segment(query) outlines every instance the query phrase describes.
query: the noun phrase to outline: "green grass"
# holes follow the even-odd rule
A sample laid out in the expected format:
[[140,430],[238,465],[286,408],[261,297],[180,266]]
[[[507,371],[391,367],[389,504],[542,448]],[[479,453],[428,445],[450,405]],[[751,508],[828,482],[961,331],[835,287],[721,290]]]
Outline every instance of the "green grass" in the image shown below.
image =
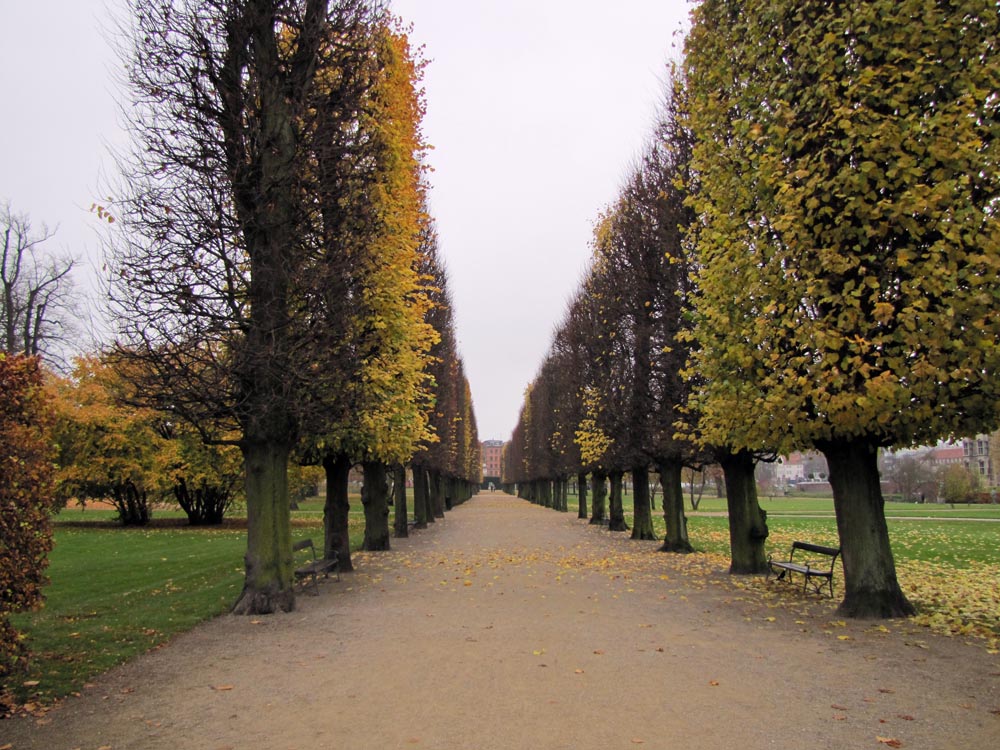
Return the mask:
[[235,600],[242,582],[242,555],[245,548],[245,531],[160,528],[142,530],[109,528],[95,524],[92,528],[57,526],[48,572],[51,583],[46,590],[46,606],[40,610],[12,617],[13,625],[27,634],[33,655],[29,679],[40,683],[29,692],[46,700],[78,690],[87,679],[159,644],[207,618],[223,612]]
[[[966,568],[977,563],[1000,564],[1000,524],[969,521],[913,520],[888,521],[894,557],[898,561],[906,561],[944,564],[956,568]],[[778,556],[787,554],[793,540],[803,540],[835,546],[839,545],[834,518],[769,518],[768,522],[770,533],[766,547]],[[697,516],[688,519],[689,536],[696,548],[702,551],[729,555],[728,519],[724,517]],[[664,532],[663,520],[653,519],[658,532],[662,536]]]
[[[987,518],[1000,519],[1000,504],[958,504],[953,507],[947,504],[921,503],[885,502],[886,516],[892,517],[947,518],[967,518],[972,519]],[[833,497],[810,495],[792,495],[785,497],[769,497],[762,494],[759,499],[762,508],[768,512],[769,516],[782,515],[816,515],[834,517]],[[697,511],[693,511],[686,497],[686,510],[687,514],[726,512],[726,500],[712,495],[705,495],[700,503]],[[623,503],[628,511],[632,506],[631,494],[626,494]],[[569,499],[572,510],[576,510],[576,498],[572,494]],[[656,500],[658,509],[663,496],[658,492]]]
[[[14,626],[27,635],[32,658],[29,674],[10,686],[19,698],[46,701],[78,691],[88,679],[164,642],[204,620],[224,612],[235,602],[243,584],[246,531],[237,524],[214,529],[159,525],[166,519],[185,519],[181,511],[155,511],[156,525],[140,529],[116,527],[114,511],[68,509],[56,517],[53,548],[47,573],[50,579],[44,608],[10,617]],[[322,538],[322,499],[303,504],[303,510],[293,512],[293,539]],[[352,549],[359,549],[363,535],[363,518],[358,497],[352,498],[350,533]]]

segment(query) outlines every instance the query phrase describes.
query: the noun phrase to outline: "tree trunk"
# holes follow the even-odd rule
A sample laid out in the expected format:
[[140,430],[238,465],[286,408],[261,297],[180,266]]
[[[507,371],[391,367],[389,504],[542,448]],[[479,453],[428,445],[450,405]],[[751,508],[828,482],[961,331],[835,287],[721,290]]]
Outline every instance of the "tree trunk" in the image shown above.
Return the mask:
[[394,535],[398,538],[408,538],[408,514],[406,490],[406,478],[407,474],[405,465],[399,464],[394,467],[394,482],[393,486],[394,498]]
[[681,481],[682,473],[682,467],[681,462],[674,460],[660,462],[659,469],[660,481],[663,491],[663,499],[662,503],[666,530],[664,542],[660,550],[666,552],[691,553],[693,549],[688,537],[682,485]]
[[188,517],[189,524],[193,526],[220,525],[224,519],[225,510],[229,507],[231,496],[229,491],[223,487],[205,484],[200,485],[192,490],[184,477],[179,477],[173,488],[175,498]]
[[877,447],[861,437],[851,440],[834,440],[816,444],[827,460],[835,507],[838,531],[841,544],[845,586],[845,595],[837,613],[844,617],[873,619],[912,616],[915,611],[898,584],[885,516],[877,462]]
[[603,524],[606,519],[606,500],[607,490],[606,475],[602,472],[598,471],[594,471],[591,475],[592,497],[592,511],[590,520],[590,524]]
[[585,519],[588,517],[587,502],[587,476],[585,472],[579,472],[577,476],[578,498],[578,519]]
[[445,505],[444,500],[441,473],[437,470],[431,470],[428,475],[429,481],[429,496],[431,500],[432,519],[445,517]]
[[631,538],[639,540],[656,540],[657,536],[653,527],[649,488],[649,472],[646,466],[632,468],[634,520]]
[[245,556],[245,579],[243,591],[231,610],[235,614],[268,614],[277,611],[290,611],[294,610],[293,567],[287,485],[288,447],[276,442],[250,442],[242,447],[245,464],[248,521],[247,528],[247,550]]
[[345,454],[326,454],[323,459],[323,467],[325,472],[327,489],[324,510],[324,559],[332,559],[336,553],[340,572],[353,572],[351,557],[349,530],[349,477],[351,466],[350,458]]
[[385,464],[379,461],[364,461],[363,468],[362,504],[364,509],[365,523],[363,549],[367,551],[384,551],[390,549],[388,490]]
[[610,481],[609,531],[628,531],[629,529],[624,516],[622,487],[623,472],[616,470],[609,473]]
[[742,450],[736,453],[724,452],[720,460],[725,476],[731,550],[730,574],[753,574],[766,573],[768,568],[765,551],[765,541],[769,533],[765,513],[759,506],[754,475],[754,458],[751,452]]
[[429,502],[427,480],[427,470],[421,465],[415,463],[412,467],[414,499],[414,528],[419,529],[426,529],[430,518],[432,518],[432,513]]
[[441,479],[442,485],[442,490],[443,504],[445,511],[451,510],[455,506],[456,488],[456,482],[454,477],[446,476]]

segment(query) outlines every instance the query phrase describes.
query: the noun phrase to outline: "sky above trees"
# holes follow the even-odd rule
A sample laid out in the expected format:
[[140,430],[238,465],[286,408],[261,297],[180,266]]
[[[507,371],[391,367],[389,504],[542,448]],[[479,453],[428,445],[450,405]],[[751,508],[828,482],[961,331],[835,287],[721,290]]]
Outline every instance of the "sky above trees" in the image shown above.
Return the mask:
[[[427,107],[424,132],[431,145],[431,210],[437,221],[442,254],[450,272],[460,350],[466,363],[481,438],[508,438],[526,387],[538,368],[555,329],[586,267],[593,224],[599,211],[614,199],[651,126],[662,88],[665,61],[677,56],[689,6],[687,0],[625,0],[611,4],[598,0],[393,0],[394,12],[413,24],[412,41],[425,45]],[[0,196],[37,223],[59,228],[52,246],[82,255],[91,277],[77,282],[90,290],[103,262],[90,205],[102,195],[102,181],[115,170],[107,146],[123,142],[117,125],[115,57],[108,38],[120,0],[55,0],[45,3],[16,3],[6,10],[0,33],[0,80],[7,116],[0,121]]]

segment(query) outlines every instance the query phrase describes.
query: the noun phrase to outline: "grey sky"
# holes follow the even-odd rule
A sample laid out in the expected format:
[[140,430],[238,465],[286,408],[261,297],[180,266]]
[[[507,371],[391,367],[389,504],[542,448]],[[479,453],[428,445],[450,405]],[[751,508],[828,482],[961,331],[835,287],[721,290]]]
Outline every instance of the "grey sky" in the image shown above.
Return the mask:
[[[676,56],[690,4],[685,0],[392,0],[395,11],[414,26],[412,37],[431,61],[425,76],[428,112],[424,130],[432,146],[432,206],[451,279],[461,351],[470,380],[481,438],[507,439],[514,425],[525,387],[535,373],[588,261],[591,227],[599,211],[614,199],[622,175],[650,132],[666,61]],[[104,143],[119,141],[111,70],[116,63],[100,28],[108,23],[104,0],[0,1],[5,24],[0,25],[0,87],[5,103],[0,125],[0,197],[39,223],[60,227],[53,244],[85,256],[99,269],[100,255],[89,206],[96,199],[101,173],[113,169]]]

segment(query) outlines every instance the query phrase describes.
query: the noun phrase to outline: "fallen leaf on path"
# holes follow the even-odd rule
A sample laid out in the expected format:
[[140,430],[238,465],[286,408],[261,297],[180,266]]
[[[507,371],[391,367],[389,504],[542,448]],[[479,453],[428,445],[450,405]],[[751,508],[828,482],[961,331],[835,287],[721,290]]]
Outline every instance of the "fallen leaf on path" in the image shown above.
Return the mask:
[[596,655],[604,655],[605,652],[603,650],[599,649],[598,650],[594,650],[593,653]]
[[584,674],[584,670],[582,669],[576,669],[575,672],[575,674]]
[[844,706],[837,704],[831,704],[831,708],[832,708],[839,711],[845,711],[850,710],[845,706]]
[[878,736],[877,737],[878,742],[894,748],[898,748],[903,746],[903,743],[899,740],[895,738],[890,738]]
[[880,693],[889,694],[893,694],[895,691],[892,689],[884,688],[880,688],[878,689]]
[[[34,687],[40,684],[40,680],[28,680],[21,683],[25,687]],[[3,750],[3,747],[0,747],[0,750]]]
[[912,715],[904,714],[898,714],[897,717],[898,718],[905,721],[914,721],[915,719]]
[[708,684],[711,686],[715,687],[720,685],[719,681],[715,680],[710,680]]
[[644,744],[644,740],[643,740],[639,738],[632,738],[631,741],[634,744]]
[[234,685],[218,685],[216,686],[212,686],[212,689],[216,691],[230,691],[234,689]]

